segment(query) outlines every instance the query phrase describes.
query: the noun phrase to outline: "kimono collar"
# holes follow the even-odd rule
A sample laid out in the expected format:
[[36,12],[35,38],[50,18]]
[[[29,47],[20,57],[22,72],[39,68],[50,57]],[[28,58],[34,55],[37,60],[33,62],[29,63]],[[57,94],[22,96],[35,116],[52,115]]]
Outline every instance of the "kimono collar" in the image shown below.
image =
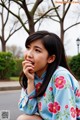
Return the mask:
[[35,74],[35,79],[39,79],[44,80],[46,74],[46,70],[41,76],[40,79],[36,73]]

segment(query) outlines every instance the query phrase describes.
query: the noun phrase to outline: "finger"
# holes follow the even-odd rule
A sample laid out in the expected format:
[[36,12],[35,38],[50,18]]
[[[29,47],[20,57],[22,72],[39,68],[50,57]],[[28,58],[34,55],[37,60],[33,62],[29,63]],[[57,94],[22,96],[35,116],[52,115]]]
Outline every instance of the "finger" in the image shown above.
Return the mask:
[[29,62],[22,62],[22,66],[25,67],[29,67],[30,66],[34,68],[34,65]]
[[25,69],[31,67],[33,70],[34,68],[35,67],[31,64],[26,64],[22,67]]
[[27,68],[23,68],[23,72],[26,74],[35,72],[33,71],[35,70],[31,67],[25,67]]
[[23,61],[22,64],[23,67],[25,64],[30,64],[34,66],[32,62],[30,61]]
[[34,68],[33,70],[30,66],[29,68],[23,69],[23,71],[27,78],[33,79],[34,77]]

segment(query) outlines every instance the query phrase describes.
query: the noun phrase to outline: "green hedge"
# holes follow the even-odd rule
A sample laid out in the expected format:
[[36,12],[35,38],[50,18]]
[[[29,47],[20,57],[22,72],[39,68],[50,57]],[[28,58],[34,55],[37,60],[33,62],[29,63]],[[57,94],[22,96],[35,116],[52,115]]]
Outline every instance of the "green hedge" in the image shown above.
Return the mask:
[[[11,53],[7,52],[0,52],[0,79],[6,79],[11,77],[11,76],[15,77],[19,77],[20,74],[22,70],[22,63],[23,59],[14,59]],[[76,77],[80,80],[80,54],[72,57],[67,57],[67,61],[72,71]]]
[[15,71],[16,60],[15,62],[14,60],[11,53],[7,52],[0,52],[0,79],[3,79],[1,80],[9,78],[12,74],[14,70]]
[[[72,56],[68,56],[67,59],[68,64],[70,67],[75,76],[80,80],[80,53],[79,55],[71,57]],[[23,59],[19,59],[15,60],[16,64],[16,68],[14,72],[13,71],[13,75],[14,77],[19,76],[22,70],[22,63]]]
[[12,75],[13,76],[15,77],[20,75],[20,74],[22,70],[22,63],[23,59],[15,59],[16,64],[16,68]]
[[80,80],[80,53],[79,55],[73,56],[71,60],[69,61],[69,65],[72,71],[76,77]]

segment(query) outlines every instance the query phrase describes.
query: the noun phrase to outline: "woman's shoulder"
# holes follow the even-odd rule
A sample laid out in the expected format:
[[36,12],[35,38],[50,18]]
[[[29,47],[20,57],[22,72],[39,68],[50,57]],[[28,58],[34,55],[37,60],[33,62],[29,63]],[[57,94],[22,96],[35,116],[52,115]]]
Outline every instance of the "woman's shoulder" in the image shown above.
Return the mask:
[[55,71],[53,75],[58,74],[65,73],[66,74],[70,73],[69,70],[68,70],[65,68],[61,66],[58,66],[58,67]]
[[54,73],[52,77],[54,81],[55,80],[57,79],[57,80],[61,79],[60,80],[64,79],[66,82],[67,83],[71,84],[73,87],[77,87],[79,84],[77,80],[70,72],[70,71],[65,68],[61,66],[59,66]]
[[53,74],[53,78],[54,77],[62,76],[66,78],[67,77],[71,78],[76,80],[76,79],[70,72],[70,71],[65,68],[61,66],[59,66],[55,71]]

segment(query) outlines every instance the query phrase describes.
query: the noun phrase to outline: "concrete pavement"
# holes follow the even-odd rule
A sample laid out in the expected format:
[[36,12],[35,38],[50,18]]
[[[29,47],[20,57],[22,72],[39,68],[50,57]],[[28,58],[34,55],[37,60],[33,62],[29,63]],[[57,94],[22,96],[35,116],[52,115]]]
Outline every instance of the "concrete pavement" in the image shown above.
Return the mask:
[[0,81],[0,91],[11,90],[17,90],[21,89],[21,85],[20,87],[19,81]]

